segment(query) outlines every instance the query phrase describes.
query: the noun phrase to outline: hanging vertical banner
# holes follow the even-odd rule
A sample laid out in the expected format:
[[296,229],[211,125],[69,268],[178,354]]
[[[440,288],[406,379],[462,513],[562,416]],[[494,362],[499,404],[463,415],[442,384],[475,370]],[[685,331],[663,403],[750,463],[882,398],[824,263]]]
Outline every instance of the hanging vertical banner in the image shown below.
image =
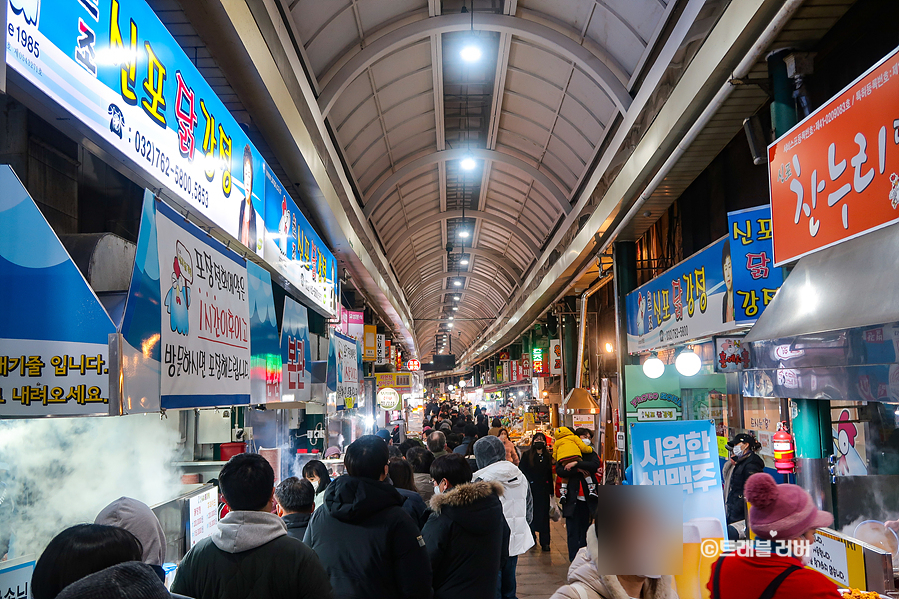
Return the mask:
[[2,165],[0,169],[0,277],[4,290],[0,295],[0,416],[82,415],[108,412],[109,392],[109,337],[116,329],[103,306],[10,166]]
[[641,485],[680,486],[683,492],[683,523],[710,516],[721,520],[722,530],[727,530],[723,498],[722,483],[717,452],[715,448],[716,436],[714,423],[708,420],[673,422],[635,423],[630,426],[634,482]]
[[360,355],[358,342],[339,332],[331,332],[327,371],[327,391],[334,394],[336,411],[355,408],[360,396]]
[[285,298],[281,335],[282,377],[282,401],[309,401],[311,396],[311,374],[309,370],[311,363],[311,352],[307,309],[290,298]]
[[271,278],[269,272],[252,262],[247,262],[248,294],[250,305],[250,338],[251,358],[250,369],[251,391],[251,403],[255,404],[281,401],[282,361],[281,349],[272,291]]
[[512,375],[510,361],[505,359],[502,363],[502,378],[503,382],[508,382],[513,380]]
[[387,354],[388,356],[386,336],[387,335],[379,334],[376,337],[376,365],[383,365],[387,363]]
[[532,358],[532,369],[534,377],[541,377],[546,375],[546,371],[544,359],[547,353],[544,348],[534,347],[531,352]]
[[[783,283],[783,275],[781,269],[774,266],[770,204],[757,207],[728,213],[729,239],[728,244],[731,257],[731,269],[733,300],[730,305],[734,312],[731,316],[739,323],[754,322],[773,298],[776,292]],[[728,275],[727,264],[725,263],[725,282]]]
[[525,354],[520,361],[520,370],[521,378],[525,379],[527,378],[531,378],[532,374],[532,370],[531,363],[529,359],[526,354]]
[[346,332],[347,336],[357,340],[363,341],[364,335],[364,313],[355,311],[346,311],[347,325]]
[[377,338],[377,327],[374,325],[364,325],[364,353],[363,357],[364,361],[373,361],[377,359],[377,351],[378,347]]
[[549,357],[549,374],[552,376],[562,375],[562,363],[561,340],[557,339],[550,340]]
[[264,258],[269,263],[304,295],[317,312],[325,312],[330,316],[336,316],[336,260],[324,244],[270,168],[266,164],[264,185],[265,203],[265,226],[266,230]]
[[157,240],[159,261],[162,326],[161,337],[162,347],[161,400],[163,408],[174,408],[245,404],[250,401],[250,353],[249,308],[246,261],[162,203],[157,203]]

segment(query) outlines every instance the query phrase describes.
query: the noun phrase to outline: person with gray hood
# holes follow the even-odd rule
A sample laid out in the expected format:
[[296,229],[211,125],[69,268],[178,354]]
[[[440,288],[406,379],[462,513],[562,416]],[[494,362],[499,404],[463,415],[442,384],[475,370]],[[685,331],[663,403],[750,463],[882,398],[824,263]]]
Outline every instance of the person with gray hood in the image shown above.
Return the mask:
[[107,505],[98,515],[95,520],[95,524],[113,526],[125,529],[131,533],[140,541],[142,549],[142,561],[153,569],[161,581],[165,582],[165,574],[162,567],[165,561],[166,549],[166,539],[162,526],[153,511],[145,504],[135,499],[122,497]]
[[289,536],[284,522],[272,512],[274,488],[274,472],[268,461],[258,454],[245,453],[233,456],[222,469],[219,478],[220,490],[230,511],[218,524],[215,532],[192,547],[180,564],[171,591],[197,599],[327,599],[333,597],[328,575],[314,552],[299,540]]
[[498,437],[488,436],[474,442],[474,452],[478,467],[476,481],[495,481],[503,485],[504,492],[500,497],[504,515],[510,530],[509,556],[499,573],[497,585],[498,591],[497,597],[501,599],[516,599],[516,573],[518,556],[528,551],[535,543],[529,524],[532,519],[533,504],[528,480],[517,466],[506,460],[506,447]]

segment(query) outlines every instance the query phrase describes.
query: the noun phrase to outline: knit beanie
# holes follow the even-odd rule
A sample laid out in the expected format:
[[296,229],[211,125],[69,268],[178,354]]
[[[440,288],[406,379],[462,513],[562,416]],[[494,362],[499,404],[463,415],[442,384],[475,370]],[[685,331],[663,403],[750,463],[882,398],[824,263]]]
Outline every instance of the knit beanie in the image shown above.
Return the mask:
[[488,436],[478,440],[474,444],[474,453],[478,468],[480,469],[499,461],[505,460],[506,454],[505,444],[496,436]]
[[138,562],[125,562],[90,575],[66,586],[56,599],[172,599],[172,597],[149,565]]
[[818,510],[808,492],[801,487],[791,484],[778,484],[768,473],[758,473],[749,477],[744,488],[744,495],[751,505],[749,516],[749,521],[752,531],[761,538],[775,540],[796,538],[810,529],[832,526],[833,515],[825,511]]

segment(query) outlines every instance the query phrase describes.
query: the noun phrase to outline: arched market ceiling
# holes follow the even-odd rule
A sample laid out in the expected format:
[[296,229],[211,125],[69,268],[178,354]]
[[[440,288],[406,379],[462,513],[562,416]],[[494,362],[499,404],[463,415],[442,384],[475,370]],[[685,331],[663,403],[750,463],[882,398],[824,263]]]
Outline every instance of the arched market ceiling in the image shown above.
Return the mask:
[[[634,88],[678,0],[428,0],[294,0],[286,4],[320,103],[370,222],[411,306],[420,357],[425,361],[437,351],[445,334],[453,336],[452,353],[461,354],[500,313],[534,264],[561,220],[571,211],[574,197],[591,173],[602,145],[615,119],[629,109]],[[467,63],[460,58],[461,47],[476,43],[483,53],[479,62]],[[467,171],[461,168],[462,158],[473,158],[476,167]]]

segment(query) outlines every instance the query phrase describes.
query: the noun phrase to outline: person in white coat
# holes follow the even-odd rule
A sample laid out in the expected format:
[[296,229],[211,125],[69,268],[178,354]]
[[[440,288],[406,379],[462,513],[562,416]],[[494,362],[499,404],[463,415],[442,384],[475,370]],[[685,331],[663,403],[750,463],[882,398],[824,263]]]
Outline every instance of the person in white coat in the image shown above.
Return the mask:
[[600,555],[597,536],[593,525],[590,525],[587,535],[587,547],[581,548],[568,569],[568,584],[558,589],[549,599],[677,599],[673,576],[601,575],[596,567],[596,556]]
[[497,596],[501,599],[516,599],[516,572],[518,556],[528,551],[535,543],[529,524],[532,518],[533,504],[527,479],[516,465],[506,460],[506,449],[503,443],[498,437],[488,436],[476,441],[474,445],[474,453],[478,468],[475,481],[495,481],[503,484],[504,492],[500,499],[503,505],[503,512],[511,532],[509,544],[509,558],[499,574]]

